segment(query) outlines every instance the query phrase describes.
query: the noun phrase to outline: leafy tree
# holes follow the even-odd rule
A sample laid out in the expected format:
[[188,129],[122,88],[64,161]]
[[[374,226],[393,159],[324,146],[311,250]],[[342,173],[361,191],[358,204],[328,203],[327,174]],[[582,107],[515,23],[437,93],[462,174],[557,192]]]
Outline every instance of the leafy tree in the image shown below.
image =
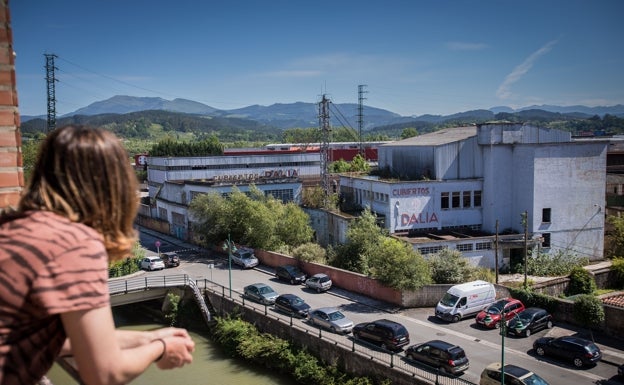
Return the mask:
[[431,283],[431,275],[428,264],[419,253],[415,252],[413,248],[406,243],[390,237],[383,237],[381,242],[375,246],[369,262],[370,266],[371,275],[384,284],[397,289],[416,290],[427,284]]
[[[605,314],[603,305],[600,299],[592,295],[584,294],[577,297],[574,302],[573,315],[575,320],[589,329],[591,334],[592,329],[599,327],[605,318]],[[593,339],[593,332],[592,334],[592,341]]]
[[347,230],[347,243],[340,245],[336,248],[336,256],[330,263],[337,267],[365,274],[369,274],[369,260],[375,251],[376,245],[380,243],[385,234],[384,230],[377,226],[375,215],[371,212],[369,208],[366,208],[361,215],[350,223]]
[[457,250],[444,249],[427,258],[431,269],[432,278],[435,283],[442,284],[456,284],[465,282],[470,280],[474,269],[469,263],[467,259]]
[[408,127],[404,128],[401,134],[401,139],[406,139],[412,137],[414,137],[418,135],[418,131],[413,127]]
[[607,217],[607,221],[612,227],[610,232],[607,236],[609,241],[607,243],[611,246],[604,251],[608,256],[613,257],[624,257],[624,217],[609,215]]
[[349,171],[354,172],[368,172],[370,168],[369,164],[366,160],[361,154],[356,154],[358,155],[355,155],[351,163]]
[[577,256],[562,250],[558,250],[553,254],[541,253],[534,257],[530,256],[527,261],[527,270],[528,274],[538,276],[559,276],[568,275],[574,267],[581,267],[588,264],[589,262],[588,258]]
[[284,143],[299,143],[304,144],[317,143],[321,141],[321,130],[317,127],[310,128],[296,128],[288,129],[283,132],[282,137]]
[[619,258],[614,258],[612,261],[612,269],[615,275],[615,278],[616,282],[614,286],[616,287],[614,288],[624,288],[624,258],[622,257],[617,257]]
[[202,194],[194,198],[189,205],[189,210],[194,230],[205,237],[205,243],[218,243],[228,238],[257,248],[269,250],[277,248],[283,245],[294,247],[307,242],[311,239],[313,232],[309,224],[309,218],[299,207],[292,203],[284,204],[271,197],[267,197],[253,185],[248,195],[240,192],[235,186],[227,199],[216,193]]
[[334,173],[345,173],[350,171],[351,166],[348,162],[341,158],[340,160],[332,162],[329,166],[329,172]]
[[570,274],[570,280],[567,291],[567,295],[586,294],[592,294],[596,290],[597,286],[594,278],[591,273],[587,270],[581,267],[575,267]]

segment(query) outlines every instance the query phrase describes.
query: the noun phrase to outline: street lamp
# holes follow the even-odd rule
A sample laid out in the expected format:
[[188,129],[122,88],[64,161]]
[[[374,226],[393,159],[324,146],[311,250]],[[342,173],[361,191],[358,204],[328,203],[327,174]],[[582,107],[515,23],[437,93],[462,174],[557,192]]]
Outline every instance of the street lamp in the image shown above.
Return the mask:
[[501,311],[500,328],[499,328],[502,341],[501,343],[502,347],[501,352],[501,385],[505,385],[505,372],[504,368],[505,364],[505,334],[507,333],[506,314],[505,312]]
[[229,293],[230,299],[232,296],[232,274],[231,276],[232,252],[233,252],[237,250],[235,245],[233,245],[230,239],[230,233],[228,233],[228,238],[225,242],[224,246],[223,247],[224,250],[228,250],[228,260],[229,282]]

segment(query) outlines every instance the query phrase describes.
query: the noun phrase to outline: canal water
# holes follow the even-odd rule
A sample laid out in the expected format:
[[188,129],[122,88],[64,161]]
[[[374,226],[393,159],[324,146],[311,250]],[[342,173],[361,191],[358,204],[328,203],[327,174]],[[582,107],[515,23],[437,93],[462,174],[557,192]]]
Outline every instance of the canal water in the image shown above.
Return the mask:
[[[296,385],[296,381],[291,376],[280,376],[271,371],[252,365],[242,360],[231,358],[223,353],[218,345],[200,333],[189,331],[196,345],[193,357],[193,363],[182,368],[170,370],[159,370],[154,364],[140,376],[130,383],[134,385],[273,385]],[[151,319],[144,317],[136,312],[126,312],[120,313],[115,311],[115,321],[119,328],[137,330],[147,330],[162,327],[162,325],[152,323]],[[54,385],[70,385],[79,384],[56,364],[53,369],[48,373],[48,377]]]

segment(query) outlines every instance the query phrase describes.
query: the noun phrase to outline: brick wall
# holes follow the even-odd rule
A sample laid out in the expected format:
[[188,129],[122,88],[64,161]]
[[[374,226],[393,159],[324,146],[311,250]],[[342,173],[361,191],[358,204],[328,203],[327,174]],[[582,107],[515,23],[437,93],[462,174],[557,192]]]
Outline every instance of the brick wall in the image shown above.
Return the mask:
[[0,210],[17,204],[21,192],[24,186],[24,181],[22,163],[20,124],[17,96],[12,33],[10,26],[9,0],[0,0]]

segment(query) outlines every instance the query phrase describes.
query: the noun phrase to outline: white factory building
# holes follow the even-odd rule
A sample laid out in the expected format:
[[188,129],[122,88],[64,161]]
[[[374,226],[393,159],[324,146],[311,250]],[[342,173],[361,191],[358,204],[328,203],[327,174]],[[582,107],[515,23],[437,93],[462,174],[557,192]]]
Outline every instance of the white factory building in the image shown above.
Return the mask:
[[382,219],[388,231],[413,244],[414,248],[426,255],[446,247],[458,249],[476,265],[490,267],[507,265],[512,257],[524,254],[524,247],[547,253],[563,252],[595,260],[603,258],[607,141],[573,140],[568,132],[525,125],[503,123],[445,129],[380,146],[378,150],[380,176],[340,175],[340,190],[344,200],[353,206],[368,207]]
[[265,153],[260,155],[255,151],[248,151],[247,155],[228,155],[197,157],[147,157],[147,182],[151,204],[151,217],[170,223],[170,233],[181,239],[188,239],[190,230],[188,210],[188,205],[197,194],[213,192],[228,194],[235,185],[241,192],[246,192],[254,185],[263,192],[285,202],[301,203],[302,187],[306,180],[319,180],[320,170],[320,156],[318,152]]

